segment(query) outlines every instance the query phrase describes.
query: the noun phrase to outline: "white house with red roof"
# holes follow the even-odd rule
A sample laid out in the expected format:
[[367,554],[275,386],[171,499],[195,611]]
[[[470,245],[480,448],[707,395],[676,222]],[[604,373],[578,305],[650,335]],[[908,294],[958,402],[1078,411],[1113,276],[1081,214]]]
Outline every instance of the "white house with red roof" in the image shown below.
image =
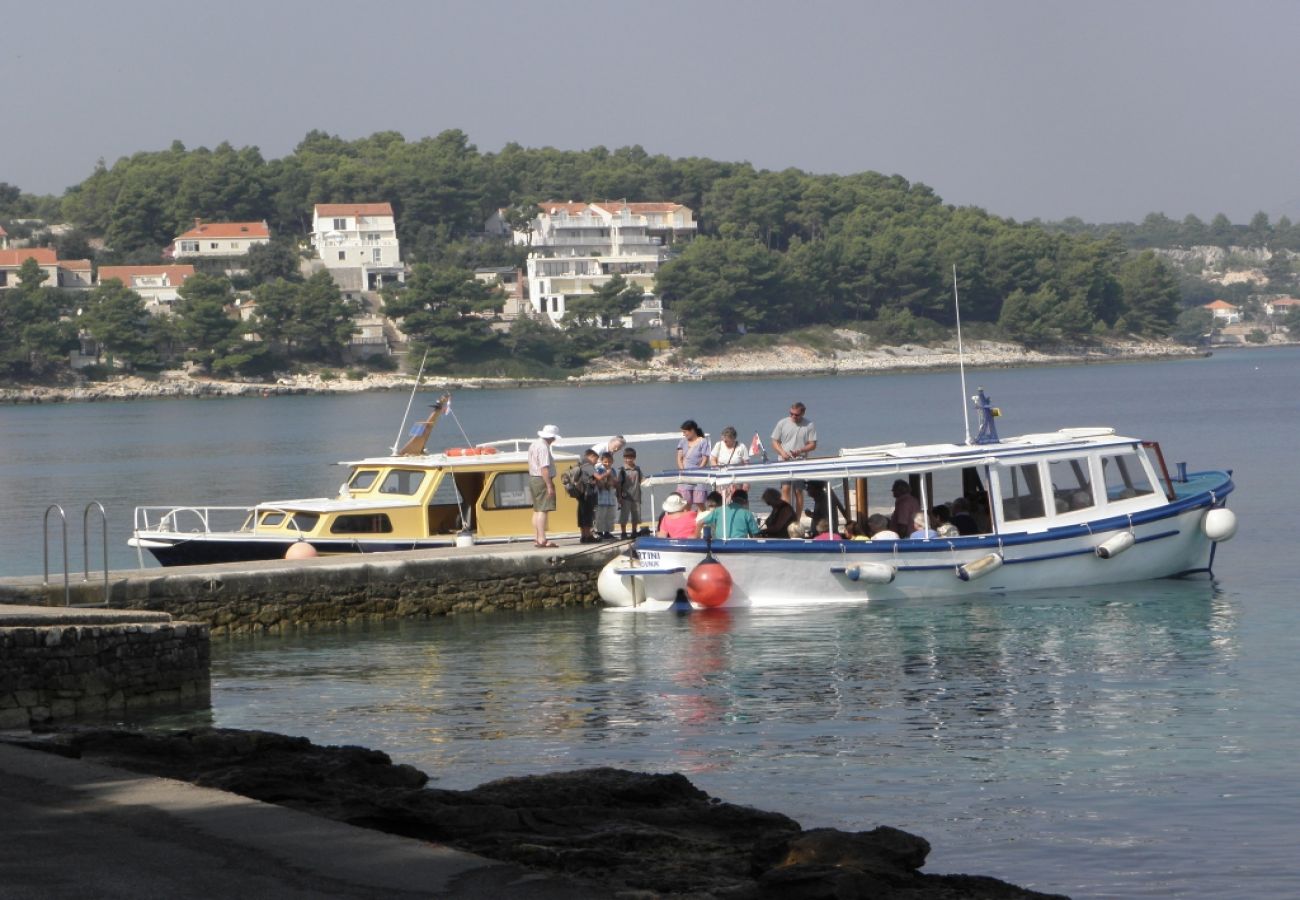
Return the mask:
[[18,285],[22,266],[29,259],[34,259],[47,277],[41,286],[63,288],[71,290],[85,290],[91,287],[92,264],[90,260],[58,260],[55,249],[39,247],[27,248],[0,249],[0,290]]
[[1300,299],[1292,297],[1274,297],[1264,300],[1264,310],[1266,315],[1270,317],[1277,315],[1281,316],[1286,314],[1292,310],[1300,307]]
[[343,291],[377,291],[385,284],[404,280],[405,274],[401,260],[393,210],[390,202],[376,203],[338,203],[316,204],[314,208],[312,243],[320,259]]
[[101,266],[98,272],[97,283],[102,284],[112,279],[117,279],[127,288],[140,295],[148,312],[155,315],[171,311],[179,297],[179,289],[189,277],[195,274],[195,267],[190,264],[173,264],[169,265],[143,265]]
[[1217,299],[1202,306],[1211,312],[1216,323],[1227,324],[1234,324],[1240,321],[1241,317],[1240,307],[1227,302],[1221,299]]
[[544,314],[557,326],[565,316],[566,298],[594,293],[617,274],[643,289],[643,305],[622,323],[627,327],[662,325],[662,305],[653,292],[655,275],[660,265],[669,258],[672,243],[692,238],[698,230],[691,209],[676,203],[610,201],[593,203],[554,201],[540,204],[539,212],[526,229],[514,231],[514,242],[528,247],[527,273],[529,300],[535,313]]
[[196,217],[194,227],[175,238],[169,252],[173,259],[216,259],[223,260],[245,256],[253,245],[270,243],[271,236],[267,222],[204,222]]

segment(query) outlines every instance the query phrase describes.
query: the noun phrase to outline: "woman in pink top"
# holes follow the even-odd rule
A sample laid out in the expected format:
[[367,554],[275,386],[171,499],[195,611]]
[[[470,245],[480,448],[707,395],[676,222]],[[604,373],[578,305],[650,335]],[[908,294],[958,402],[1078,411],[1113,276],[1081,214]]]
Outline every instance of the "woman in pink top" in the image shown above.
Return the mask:
[[674,493],[668,496],[663,503],[662,507],[664,514],[660,521],[656,536],[666,538],[691,538],[695,536],[696,526],[696,515],[694,511],[687,508],[686,502],[680,494]]

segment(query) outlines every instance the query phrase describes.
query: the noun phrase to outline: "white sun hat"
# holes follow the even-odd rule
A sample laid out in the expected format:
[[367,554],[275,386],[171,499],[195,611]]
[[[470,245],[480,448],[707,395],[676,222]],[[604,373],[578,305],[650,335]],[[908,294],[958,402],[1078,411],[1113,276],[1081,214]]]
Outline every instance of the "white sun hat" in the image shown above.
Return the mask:
[[547,424],[539,431],[537,433],[540,438],[547,439],[559,439],[561,436],[559,429],[555,425]]

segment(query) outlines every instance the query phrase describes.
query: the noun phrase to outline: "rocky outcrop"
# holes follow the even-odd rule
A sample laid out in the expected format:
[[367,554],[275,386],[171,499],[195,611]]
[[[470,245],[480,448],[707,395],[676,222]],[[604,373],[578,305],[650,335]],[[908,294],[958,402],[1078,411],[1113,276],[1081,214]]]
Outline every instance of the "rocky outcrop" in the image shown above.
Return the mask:
[[498,780],[464,792],[428,788],[426,775],[407,765],[393,765],[384,753],[356,747],[319,747],[304,739],[262,732],[204,729],[159,735],[111,730],[63,730],[24,744],[151,774],[181,779],[365,827],[438,843],[592,883],[619,896],[744,900],[876,900],[980,898],[1014,900],[1050,897],[990,878],[920,873],[930,848],[924,839],[887,826],[853,834],[830,829],[804,830],[787,816],[719,802],[678,774],[644,774],[608,768]]

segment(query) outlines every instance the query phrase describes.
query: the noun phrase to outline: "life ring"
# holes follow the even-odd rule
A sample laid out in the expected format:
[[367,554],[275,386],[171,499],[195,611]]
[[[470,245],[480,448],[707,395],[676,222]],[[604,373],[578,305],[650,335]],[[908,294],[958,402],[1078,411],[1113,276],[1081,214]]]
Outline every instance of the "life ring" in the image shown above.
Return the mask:
[[446,451],[446,455],[450,457],[461,457],[487,455],[492,455],[498,453],[497,448],[484,446],[486,447],[458,447],[450,448]]

